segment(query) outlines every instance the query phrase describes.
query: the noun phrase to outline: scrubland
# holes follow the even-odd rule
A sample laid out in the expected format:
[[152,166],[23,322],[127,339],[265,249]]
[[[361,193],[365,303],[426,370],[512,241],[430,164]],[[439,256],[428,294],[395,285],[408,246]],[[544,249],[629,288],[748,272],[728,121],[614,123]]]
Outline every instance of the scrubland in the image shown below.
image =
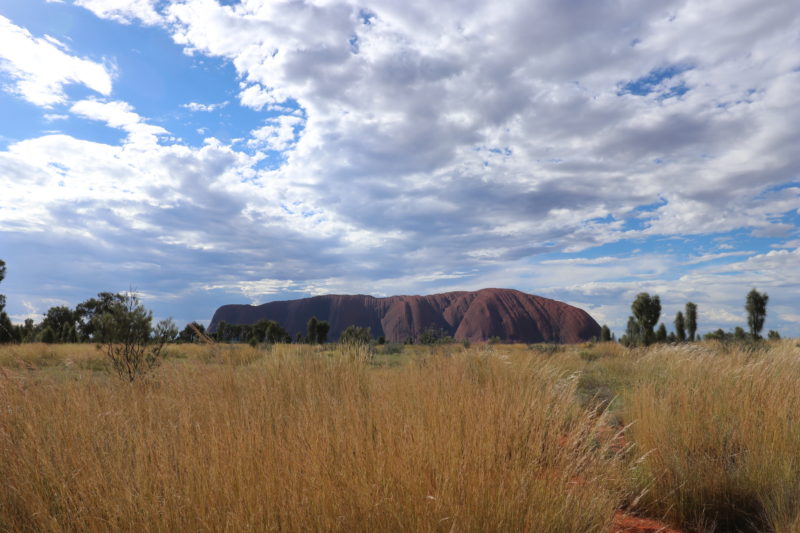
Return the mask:
[[378,347],[376,355],[364,347],[278,345],[269,347],[172,345],[162,366],[145,379],[130,384],[107,372],[103,353],[90,345],[13,345],[0,347],[0,531],[472,531],[609,532],[616,511],[659,519],[686,532],[769,531],[787,533],[800,531],[800,351],[794,340],[754,344],[696,343],[633,350],[609,343],[565,347],[508,345]]

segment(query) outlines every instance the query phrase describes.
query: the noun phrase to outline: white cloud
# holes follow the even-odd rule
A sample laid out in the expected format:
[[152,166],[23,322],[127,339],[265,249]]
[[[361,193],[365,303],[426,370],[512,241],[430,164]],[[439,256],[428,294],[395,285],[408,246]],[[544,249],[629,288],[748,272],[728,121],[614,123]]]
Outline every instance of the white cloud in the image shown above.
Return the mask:
[[220,103],[214,104],[203,104],[195,102],[191,102],[187,104],[183,104],[181,107],[188,109],[191,111],[196,112],[200,111],[203,112],[212,112],[219,109],[223,108],[228,105],[229,102],[225,101]]
[[103,95],[110,94],[112,87],[112,78],[108,69],[102,64],[72,55],[64,44],[49,36],[37,39],[26,29],[15,25],[7,18],[0,16],[0,72],[5,72],[13,81],[8,89],[33,104],[44,107],[48,107],[67,101],[63,90],[64,85],[77,82]]
[[747,255],[752,255],[756,252],[748,251],[737,251],[733,252],[727,252],[711,254],[706,254],[699,256],[692,257],[684,264],[690,265],[702,263],[724,258],[734,257],[738,256]]
[[250,132],[251,138],[248,143],[251,147],[258,148],[264,148],[277,151],[286,151],[295,144],[298,134],[296,130],[305,122],[302,118],[292,115],[283,115],[266,120],[266,125]]
[[[0,227],[32,232],[55,226],[120,253],[119,239],[157,263],[177,263],[172,280],[198,275],[211,292],[232,291],[254,297],[292,292],[419,292],[488,286],[511,286],[585,304],[611,322],[624,326],[630,300],[641,290],[661,293],[670,316],[688,299],[696,300],[710,321],[740,317],[744,286],[766,287],[778,300],[799,296],[790,285],[800,190],[788,185],[800,176],[800,70],[795,51],[800,12],[785,2],[764,3],[753,0],[670,0],[654,3],[523,1],[496,3],[461,0],[437,4],[435,17],[429,2],[374,0],[245,1],[223,6],[212,0],[182,0],[173,2],[80,2],[103,18],[161,25],[187,53],[226,59],[236,68],[239,103],[272,118],[232,135],[246,138],[226,146],[212,139],[200,148],[151,142],[165,130],[148,124],[125,102],[86,100],[73,105],[72,113],[104,122],[130,134],[120,147],[93,143],[60,134],[16,143],[0,154],[0,178],[9,195],[0,214]],[[731,240],[714,248],[709,235],[738,231],[782,242],[784,255],[751,254]],[[610,246],[598,258],[558,257],[536,263],[538,254],[574,253],[620,241],[618,257]],[[675,253],[664,235],[707,238],[693,250]],[[188,103],[183,108],[203,112],[221,104]],[[29,41],[61,51],[61,44],[28,36]],[[191,122],[190,131],[205,131],[209,124]],[[255,156],[237,151],[245,145]]]
[[152,141],[155,136],[169,134],[163,127],[146,124],[141,117],[133,111],[133,107],[128,103],[120,101],[103,102],[96,100],[82,100],[71,106],[70,112],[76,115],[93,120],[105,122],[108,126],[126,131],[132,139],[140,141]]
[[545,260],[540,262],[540,264],[551,265],[600,265],[617,262],[621,259],[616,257],[604,256],[606,257],[588,258],[575,258],[552,260]]
[[116,21],[121,23],[128,24],[136,20],[149,25],[156,25],[162,22],[162,18],[155,9],[158,0],[74,0],[75,5],[83,7],[91,11],[99,17]]

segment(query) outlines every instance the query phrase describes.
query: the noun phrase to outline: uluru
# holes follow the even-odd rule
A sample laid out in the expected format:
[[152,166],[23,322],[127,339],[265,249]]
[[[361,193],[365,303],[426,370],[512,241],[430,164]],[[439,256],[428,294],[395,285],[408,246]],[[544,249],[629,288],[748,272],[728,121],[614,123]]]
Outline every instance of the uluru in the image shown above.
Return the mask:
[[415,341],[424,332],[433,330],[460,340],[479,342],[496,337],[505,342],[535,343],[539,342],[576,343],[599,338],[601,329],[598,323],[584,310],[559,301],[510,289],[488,288],[476,291],[457,291],[424,296],[412,295],[377,297],[366,295],[326,295],[286,301],[275,301],[255,306],[239,304],[225,305],[217,309],[209,326],[209,331],[215,331],[221,322],[243,325],[253,324],[261,320],[271,320],[277,322],[293,336],[305,333],[308,320],[313,316],[330,324],[329,340],[336,340],[344,329],[351,325],[369,328],[374,337],[383,337],[389,342]]

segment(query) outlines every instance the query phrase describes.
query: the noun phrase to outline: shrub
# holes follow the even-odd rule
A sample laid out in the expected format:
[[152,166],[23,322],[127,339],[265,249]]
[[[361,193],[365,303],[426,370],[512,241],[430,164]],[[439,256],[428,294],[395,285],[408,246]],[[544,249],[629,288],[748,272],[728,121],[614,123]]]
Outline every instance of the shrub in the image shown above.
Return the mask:
[[113,368],[119,376],[132,382],[148,373],[161,363],[163,346],[176,338],[178,331],[171,319],[159,322],[155,328],[151,327],[152,313],[146,310],[134,293],[127,293],[122,300],[111,305],[108,310],[98,317],[98,337]]

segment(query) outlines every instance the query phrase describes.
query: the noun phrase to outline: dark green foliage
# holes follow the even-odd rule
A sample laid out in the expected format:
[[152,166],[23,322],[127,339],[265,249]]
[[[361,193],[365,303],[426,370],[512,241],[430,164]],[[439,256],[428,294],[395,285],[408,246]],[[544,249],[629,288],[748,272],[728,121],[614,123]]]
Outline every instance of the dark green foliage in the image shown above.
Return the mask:
[[307,339],[310,344],[317,344],[317,327],[318,321],[316,317],[312,316],[309,320],[307,324]]
[[151,328],[152,313],[144,308],[135,294],[125,294],[122,301],[113,302],[103,313],[96,317],[96,328],[94,336],[104,347],[113,369],[123,378],[132,382],[148,373],[160,364],[164,345],[175,340],[178,334],[177,329],[171,319],[159,322],[155,328]]
[[666,326],[662,322],[659,327],[655,335],[655,341],[658,343],[663,343],[667,342],[668,338]]
[[685,319],[688,336],[688,341],[695,341],[697,328],[697,305],[692,302],[687,302],[685,308]]
[[734,331],[733,336],[735,340],[740,341],[744,340],[748,337],[747,336],[743,328],[737,326]]
[[404,350],[404,344],[396,343],[387,343],[389,344],[384,344],[381,353],[388,355],[396,355],[401,354]]
[[12,324],[9,317],[5,311],[0,311],[0,343],[17,342],[20,340],[19,328],[15,328]]
[[448,344],[454,342],[453,338],[448,335],[443,329],[439,328],[429,327],[418,336],[417,343],[425,345],[444,344]]
[[760,293],[754,288],[747,294],[745,306],[748,316],[748,323],[751,337],[755,340],[760,339],[760,331],[762,330],[767,313],[766,308],[769,298],[766,293]]
[[56,336],[51,327],[46,327],[41,330],[40,340],[41,342],[51,344],[56,342]]
[[369,327],[359,327],[354,325],[350,325],[340,334],[339,342],[343,344],[369,344],[372,339]]
[[608,326],[604,324],[601,328],[601,332],[600,339],[601,342],[610,342],[612,339],[610,330]]
[[674,343],[678,342],[678,339],[675,333],[676,332],[669,332],[669,334],[667,337],[667,342],[670,343]]
[[489,337],[488,343],[491,345],[500,344],[502,341],[499,336],[494,336],[490,338]]
[[178,342],[187,343],[193,343],[202,341],[201,336],[205,334],[205,328],[203,325],[196,322],[191,322],[185,326],[185,328],[178,334]]
[[656,295],[651,297],[648,293],[643,292],[638,294],[631,307],[639,332],[637,344],[649,345],[653,342],[655,335],[653,330],[658,321],[661,311],[660,297]]
[[633,316],[629,316],[626,327],[626,333],[621,337],[620,342],[622,344],[629,347],[639,344],[640,329],[637,323],[635,318]]
[[[4,280],[6,272],[6,263],[2,260],[0,260],[0,283]],[[4,310],[6,299],[4,295],[0,294],[0,312],[3,312]]]
[[675,329],[677,340],[680,342],[684,342],[686,339],[686,333],[685,322],[683,313],[679,311],[676,315],[674,322]]
[[311,344],[324,344],[327,340],[327,336],[330,329],[330,324],[326,321],[320,321],[314,316],[312,316],[307,323],[307,341]]
[[768,339],[771,340],[779,340],[782,338],[781,337],[778,331],[773,330],[769,330],[768,335]]
[[733,335],[729,333],[726,333],[723,329],[719,328],[713,332],[710,332],[704,335],[704,340],[716,340],[723,341],[732,339]]
[[96,333],[98,326],[98,319],[104,313],[112,311],[113,306],[125,303],[125,295],[120,293],[100,292],[96,298],[91,298],[80,303],[76,307],[74,313],[74,318],[77,324],[78,335],[81,341],[93,341],[97,342]]

